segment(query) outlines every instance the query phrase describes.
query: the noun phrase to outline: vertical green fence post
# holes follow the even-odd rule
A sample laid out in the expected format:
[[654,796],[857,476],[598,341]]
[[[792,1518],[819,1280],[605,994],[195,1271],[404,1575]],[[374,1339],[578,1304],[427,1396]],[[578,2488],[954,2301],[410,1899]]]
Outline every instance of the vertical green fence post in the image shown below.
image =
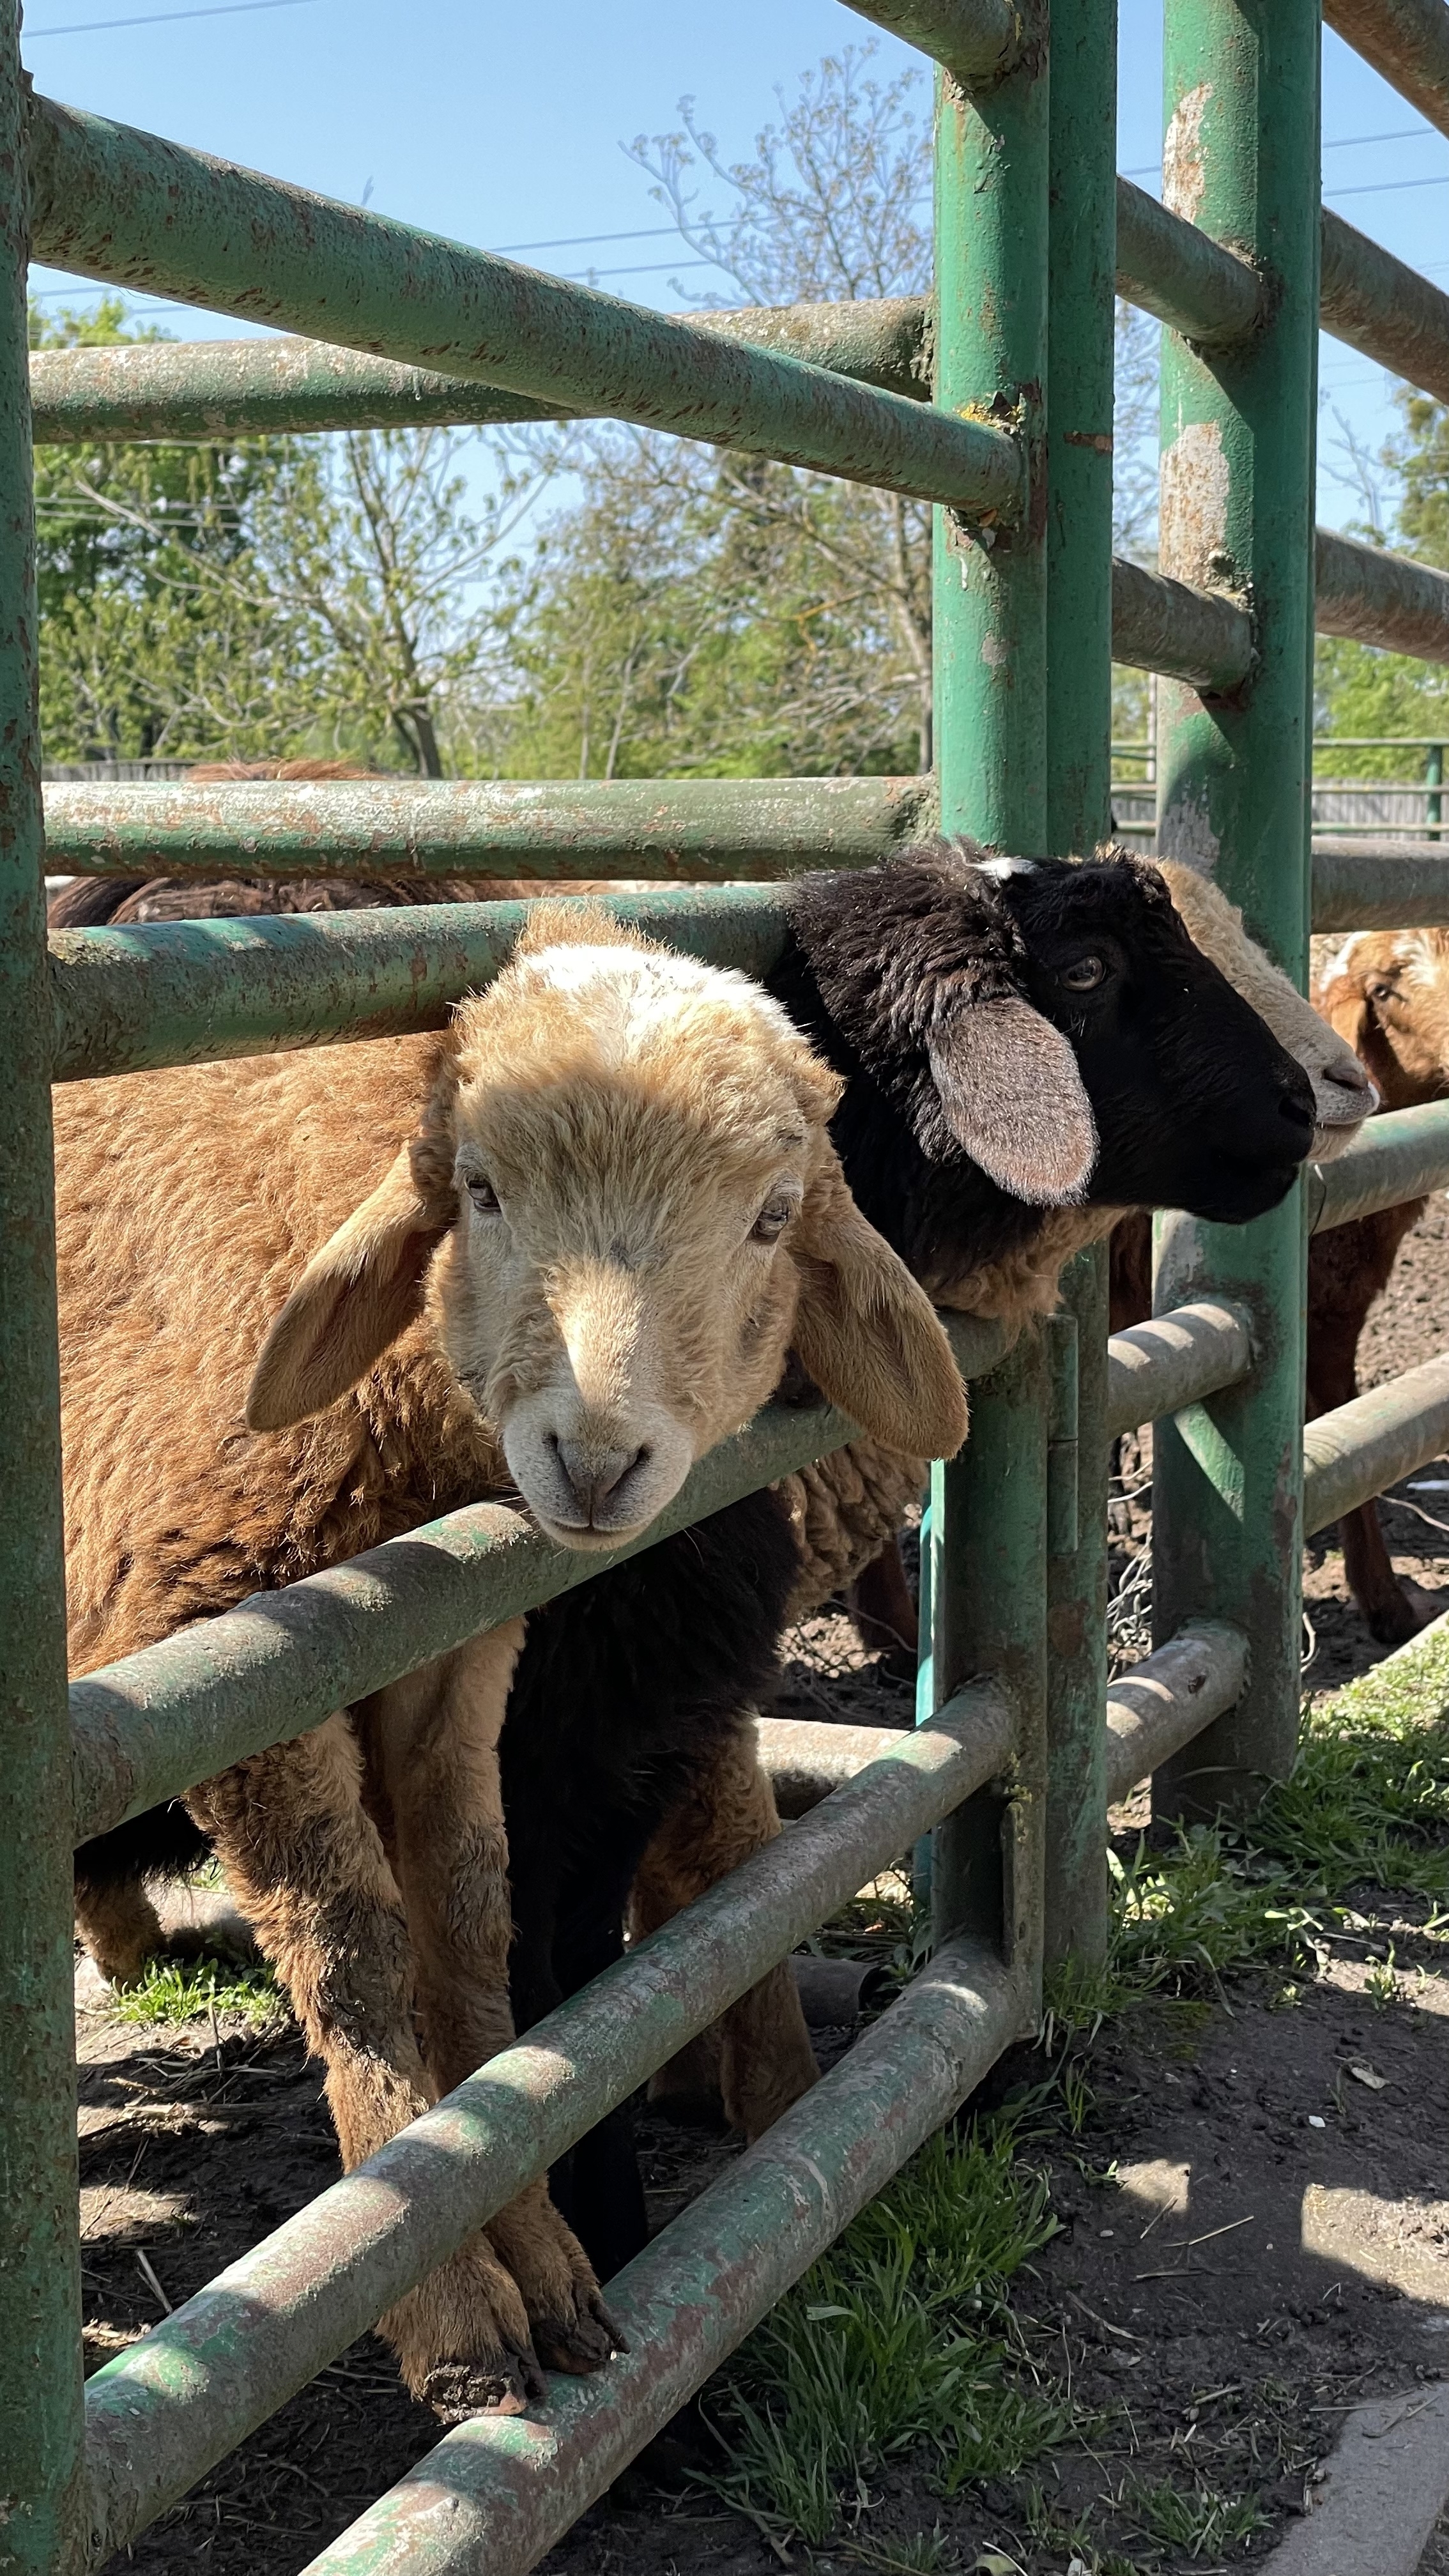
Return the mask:
[[0,2232],[0,2568],[54,2576],[79,2565],[81,2382],[73,2005],[70,1759],[66,1680],[52,1158],[36,665],[36,596],[27,342],[27,193],[16,5],[7,0],[0,15],[0,576],[0,1047],[6,1112],[0,1123]]
[[[1267,320],[1247,344],[1209,356],[1165,332],[1162,386],[1162,566],[1170,575],[1234,588],[1252,605],[1257,655],[1254,673],[1234,700],[1212,702],[1179,685],[1160,682],[1160,846],[1210,873],[1244,909],[1248,927],[1302,985],[1309,923],[1314,441],[1319,243],[1318,122],[1320,20],[1317,0],[1166,0],[1164,196],[1173,209],[1254,259],[1267,281]],[[1154,1476],[1155,1634],[1163,1640],[1188,1616],[1209,1614],[1236,1622],[1250,1639],[1249,1685],[1241,1702],[1158,1774],[1156,1804],[1168,1816],[1250,1806],[1265,1777],[1283,1776],[1295,1755],[1300,1682],[1304,1239],[1301,1189],[1281,1209],[1243,1229],[1158,1220],[1154,1296],[1163,1308],[1215,1288],[1249,1306],[1258,1364],[1249,1382],[1156,1428]]]
[[[1048,116],[1045,7],[1026,8],[1018,65],[993,86],[968,96],[938,74],[936,136],[937,402],[949,410],[1010,420],[1029,455],[1030,500],[1012,528],[965,528],[947,511],[937,510],[934,579],[936,738],[943,831],[965,831],[1007,853],[1041,854],[1045,847],[1045,568],[1042,428],[1046,351]],[[933,1916],[937,1937],[968,1926],[1003,1938],[1008,1957],[1040,1963],[1045,1753],[1046,1374],[1043,1337],[1028,1335],[992,1377],[973,1386],[971,1437],[959,1461],[933,1469],[932,1681],[938,1706],[971,1673],[996,1670],[1014,1694],[1021,1720],[1016,1784],[1007,1804],[984,1792],[937,1833],[933,1866]]]
[[[1047,849],[1057,855],[1089,854],[1111,831],[1111,594],[1116,193],[1116,0],[1053,0],[1051,21],[1047,572]],[[1107,1252],[1104,1245],[1079,1254],[1065,1276],[1063,1306],[1077,1327],[1077,1544],[1051,1555],[1048,1568],[1048,1760],[1045,1962],[1095,1964],[1105,1953],[1108,1926],[1105,1754],[1108,1444],[1106,1433]]]

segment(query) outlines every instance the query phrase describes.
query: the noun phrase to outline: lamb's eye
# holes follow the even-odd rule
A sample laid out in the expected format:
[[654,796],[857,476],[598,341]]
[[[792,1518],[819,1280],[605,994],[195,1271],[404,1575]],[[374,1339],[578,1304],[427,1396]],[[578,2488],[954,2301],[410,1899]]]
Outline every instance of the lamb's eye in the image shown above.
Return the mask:
[[782,1233],[794,1210],[794,1201],[782,1195],[771,1198],[765,1203],[752,1229],[751,1240],[771,1243]]
[[1106,978],[1107,968],[1104,960],[1096,954],[1087,954],[1060,968],[1059,979],[1066,988],[1073,992],[1087,992],[1098,988]]
[[476,1174],[465,1177],[465,1185],[473,1207],[480,1213],[498,1212],[500,1203],[493,1186],[486,1176]]
[[1380,981],[1369,986],[1369,995],[1372,1000],[1379,1003],[1387,1002],[1396,998],[1394,986],[1386,982]]

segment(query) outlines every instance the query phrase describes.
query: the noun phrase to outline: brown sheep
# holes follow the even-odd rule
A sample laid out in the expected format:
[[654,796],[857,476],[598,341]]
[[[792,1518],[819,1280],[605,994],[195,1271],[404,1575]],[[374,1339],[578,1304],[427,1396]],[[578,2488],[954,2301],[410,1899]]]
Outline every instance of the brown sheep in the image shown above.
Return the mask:
[[[1322,1022],[1355,1055],[1388,1110],[1420,1105],[1449,1094],[1449,930],[1358,933],[1328,952],[1314,974],[1313,999]],[[1309,1241],[1307,1296],[1307,1408],[1310,1418],[1350,1402],[1357,1393],[1356,1352],[1369,1311],[1389,1281],[1400,1246],[1428,1203],[1422,1197],[1331,1229]],[[1346,1580],[1373,1638],[1382,1643],[1403,1642],[1439,1613],[1443,1598],[1394,1574],[1375,1501],[1369,1500],[1339,1522]],[[1113,1238],[1112,1327],[1119,1331],[1151,1312],[1149,1228],[1143,1223],[1123,1225]]]
[[[757,987],[632,939],[605,916],[540,907],[512,965],[437,1038],[399,1039],[68,1086],[56,1098],[68,1569],[73,1669],[82,1673],[476,1498],[520,1490],[543,1526],[569,1547],[609,1547],[655,1518],[697,1458],[766,1400],[792,1338],[815,1380],[886,1441],[955,1445],[965,1410],[944,1340],[923,1295],[849,1201],[826,1130],[840,1086]],[[242,1762],[187,1796],[320,2058],[345,2163],[351,2167],[508,2040],[508,1895],[496,1747],[524,1623],[514,1620],[299,1739]],[[593,2274],[539,2182],[383,2319],[409,2386],[447,2418],[539,2394],[538,2359],[572,2371],[598,2366],[610,2344]]]

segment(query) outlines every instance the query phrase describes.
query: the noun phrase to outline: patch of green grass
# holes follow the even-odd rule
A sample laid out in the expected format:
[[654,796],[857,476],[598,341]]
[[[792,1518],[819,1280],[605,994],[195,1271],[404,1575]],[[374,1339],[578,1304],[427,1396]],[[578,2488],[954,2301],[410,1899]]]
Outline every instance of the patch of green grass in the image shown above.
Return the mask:
[[189,1960],[151,1961],[135,1985],[114,1991],[110,2008],[117,2020],[134,2026],[158,2026],[183,2023],[199,2018],[241,2019],[249,2029],[259,2033],[284,2028],[289,2009],[269,1970],[263,1966],[245,1967],[204,1956]]
[[1266,2517],[1251,2497],[1225,2496],[1199,2480],[1188,2491],[1165,2480],[1130,2482],[1120,2500],[1120,2511],[1151,2541],[1180,2550],[1195,2558],[1244,2540],[1265,2526]]
[[728,2468],[709,2480],[723,2499],[769,2532],[795,2533],[819,2546],[836,2529],[843,2503],[883,2461],[923,2443],[934,2452],[939,2491],[950,2496],[972,2477],[1012,2473],[1072,2432],[1071,2409],[1059,2392],[1034,2380],[1011,2324],[1004,2293],[1009,2280],[1056,2231],[1045,2178],[1018,2160],[1016,2123],[1003,2119],[993,2129],[932,2139],[750,2337],[718,2386],[719,2427],[730,2455]]

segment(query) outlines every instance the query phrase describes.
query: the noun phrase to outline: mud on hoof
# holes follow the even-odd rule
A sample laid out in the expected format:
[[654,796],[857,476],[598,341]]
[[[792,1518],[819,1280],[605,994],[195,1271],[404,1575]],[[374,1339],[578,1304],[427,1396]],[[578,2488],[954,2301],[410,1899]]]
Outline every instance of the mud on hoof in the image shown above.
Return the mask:
[[455,2426],[482,2414],[519,2415],[541,2409],[546,2400],[546,2387],[541,2370],[532,2353],[511,2353],[504,2363],[464,2360],[440,2362],[430,2369],[414,2392],[445,2426]]

